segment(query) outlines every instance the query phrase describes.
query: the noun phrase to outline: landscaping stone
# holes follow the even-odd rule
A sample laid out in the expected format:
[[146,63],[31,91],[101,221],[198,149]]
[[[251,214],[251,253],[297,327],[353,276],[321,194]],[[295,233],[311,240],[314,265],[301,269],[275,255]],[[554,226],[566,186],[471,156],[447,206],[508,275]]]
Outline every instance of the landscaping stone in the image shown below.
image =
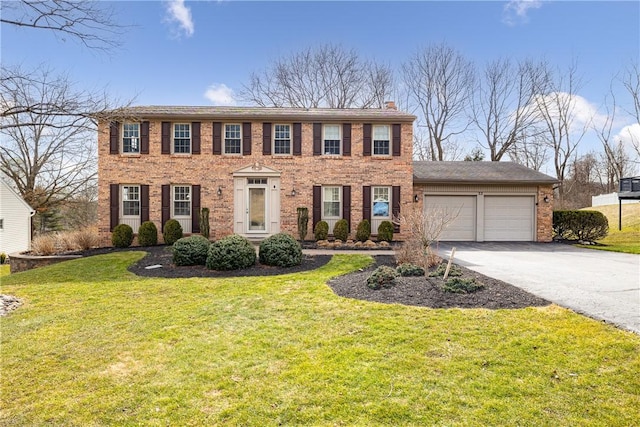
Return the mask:
[[22,304],[21,300],[14,296],[8,295],[0,295],[0,316],[6,316],[9,312],[14,310],[18,308]]

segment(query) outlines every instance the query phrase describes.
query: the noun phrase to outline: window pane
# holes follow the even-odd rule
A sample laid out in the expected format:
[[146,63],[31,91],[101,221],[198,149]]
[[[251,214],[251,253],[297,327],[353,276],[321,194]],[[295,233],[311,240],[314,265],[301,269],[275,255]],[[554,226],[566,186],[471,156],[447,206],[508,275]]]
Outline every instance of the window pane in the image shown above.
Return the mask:
[[327,140],[340,140],[340,130],[339,125],[325,125],[324,128],[324,139]]
[[122,211],[124,216],[136,216],[140,215],[140,195],[138,186],[122,186]]
[[140,125],[137,123],[125,123],[123,126],[123,145],[122,149],[123,153],[138,153],[139,151]]
[[174,153],[190,153],[190,124],[174,124]]
[[389,140],[389,126],[385,125],[381,125],[377,126],[374,126],[374,135],[373,133],[374,140]]
[[340,217],[340,187],[324,187],[323,190],[324,199],[323,200],[323,217],[327,218],[332,217]]
[[275,125],[274,140],[274,154],[291,154],[290,145],[290,125]]
[[191,187],[187,186],[175,186],[174,189],[174,216],[190,216],[191,214],[190,191]]
[[390,202],[389,193],[389,187],[373,187],[373,217],[389,217],[389,206]]

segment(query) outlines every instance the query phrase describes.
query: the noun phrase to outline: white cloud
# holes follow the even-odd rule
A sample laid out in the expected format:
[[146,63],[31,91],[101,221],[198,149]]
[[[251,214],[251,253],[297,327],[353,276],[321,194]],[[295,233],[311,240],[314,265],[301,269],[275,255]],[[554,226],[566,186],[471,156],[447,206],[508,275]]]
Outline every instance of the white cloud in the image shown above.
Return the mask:
[[221,84],[214,83],[208,87],[204,94],[204,96],[216,106],[234,106],[238,103],[234,97],[234,91],[230,88],[224,84],[220,83]]
[[532,9],[539,9],[542,5],[542,0],[512,0],[505,4],[503,11],[503,15],[502,22],[510,26],[521,24],[528,22],[528,12]]
[[634,124],[623,127],[620,131],[615,137],[615,140],[622,142],[625,147],[629,147],[636,146],[640,147],[640,124],[634,122]]
[[194,33],[194,25],[190,8],[186,6],[184,0],[171,0],[165,3],[166,7],[166,13],[165,22],[172,24],[177,24],[178,28],[174,30],[176,36],[179,37],[183,35],[190,38]]

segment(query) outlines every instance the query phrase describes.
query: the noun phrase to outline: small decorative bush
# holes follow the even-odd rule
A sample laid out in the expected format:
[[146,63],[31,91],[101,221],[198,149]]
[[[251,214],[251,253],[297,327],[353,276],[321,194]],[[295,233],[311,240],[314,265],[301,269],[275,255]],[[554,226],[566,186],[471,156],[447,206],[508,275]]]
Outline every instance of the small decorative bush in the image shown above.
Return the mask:
[[291,235],[284,233],[279,233],[271,236],[261,242],[259,249],[259,260],[261,264],[272,266],[286,267],[290,267],[302,264],[302,250],[300,245]]
[[173,245],[176,241],[183,237],[183,231],[181,226],[179,222],[174,219],[169,219],[165,224],[163,230],[163,237],[165,244],[169,245]]
[[157,245],[158,238],[158,234],[156,225],[151,221],[144,221],[140,226],[138,232],[138,244],[141,246],[152,246]]
[[369,277],[367,280],[367,286],[372,289],[377,290],[383,288],[390,288],[396,285],[396,279],[399,275],[397,271],[393,268],[388,266],[379,266]]
[[348,227],[349,229],[348,223],[346,219],[340,219],[335,223],[333,231],[334,238],[342,241],[346,241],[348,239],[349,231]]
[[[435,270],[429,273],[429,277],[443,277],[445,273],[447,267],[447,263],[441,263]],[[448,277],[455,277],[462,276],[462,271],[460,267],[456,264],[452,264],[449,272]]]
[[34,238],[31,243],[31,251],[34,253],[32,254],[44,256],[55,254],[57,249],[56,246],[56,237],[51,234],[41,234]]
[[412,264],[406,263],[398,266],[396,269],[400,276],[404,277],[415,276],[425,276],[425,271],[422,267]]
[[360,222],[357,227],[356,234],[356,240],[363,242],[365,242],[370,239],[371,231],[371,227],[370,222],[366,219]]
[[128,247],[132,244],[134,236],[132,228],[126,224],[118,224],[114,229],[112,233],[112,238],[111,238],[113,246],[120,248],[124,248]]
[[206,264],[207,268],[215,270],[233,270],[250,267],[255,264],[256,258],[256,252],[254,247],[249,240],[239,235],[235,234],[226,237],[211,244],[209,248]]
[[329,228],[328,223],[325,221],[319,221],[316,225],[314,229],[314,236],[316,241],[325,240],[326,240],[328,236]]
[[6,253],[2,252],[1,254],[0,252],[0,265],[2,265],[6,263],[7,257]]
[[194,235],[178,239],[173,245],[173,263],[178,266],[199,265],[205,265],[207,260],[210,243],[206,237],[199,235]]
[[382,221],[379,226],[377,232],[377,241],[383,241],[390,242],[393,240],[394,228],[393,224],[389,221]]
[[83,250],[87,250],[96,247],[100,245],[100,238],[96,231],[92,229],[87,228],[76,231],[74,234],[74,238],[75,244],[79,249]]
[[458,277],[454,277],[449,279],[448,279],[442,288],[444,292],[455,293],[463,293],[465,294],[472,293],[484,287],[482,284],[476,282],[475,278],[470,278],[466,279]]
[[209,239],[210,235],[210,231],[209,216],[210,211],[209,208],[203,207],[201,210],[199,218],[199,222],[201,235],[205,237],[207,239]]
[[56,245],[56,249],[60,252],[68,252],[75,251],[81,248],[77,245],[74,232],[69,232],[64,231],[55,233]]
[[571,240],[596,241],[606,237],[608,233],[608,220],[601,212],[584,210],[567,210],[563,211],[553,211],[553,230],[556,238]]
[[301,241],[304,242],[307,234],[308,221],[309,217],[308,212],[308,207],[297,207],[297,220],[298,230],[299,236]]

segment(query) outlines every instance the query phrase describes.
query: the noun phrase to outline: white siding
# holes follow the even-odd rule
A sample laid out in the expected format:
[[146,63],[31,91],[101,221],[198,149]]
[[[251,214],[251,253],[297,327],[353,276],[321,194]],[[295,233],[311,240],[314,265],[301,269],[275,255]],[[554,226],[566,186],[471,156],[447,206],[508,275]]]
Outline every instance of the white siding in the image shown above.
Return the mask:
[[0,181],[0,219],[2,219],[3,227],[0,231],[0,251],[7,254],[26,251],[30,250],[31,232],[31,222],[32,210],[4,181]]

